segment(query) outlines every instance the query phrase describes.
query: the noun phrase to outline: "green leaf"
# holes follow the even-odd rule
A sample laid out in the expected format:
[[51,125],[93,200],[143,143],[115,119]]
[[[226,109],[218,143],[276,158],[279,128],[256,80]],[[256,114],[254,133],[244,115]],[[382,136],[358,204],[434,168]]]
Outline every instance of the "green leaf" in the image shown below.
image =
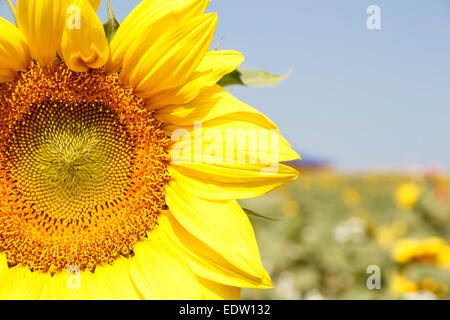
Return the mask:
[[283,75],[275,75],[263,70],[258,70],[238,69],[226,75],[217,83],[223,87],[234,85],[243,85],[249,87],[272,87],[278,85],[280,82],[288,77],[292,71],[292,69]]
[[110,43],[114,37],[116,32],[120,25],[115,16],[110,0],[107,0],[107,12],[108,10],[107,18],[103,25],[108,42]]
[[219,80],[218,84],[223,87],[234,85],[245,85],[241,79],[241,75],[240,71],[236,70],[226,75],[220,80]]
[[248,215],[257,217],[268,220],[273,221],[282,221],[279,219],[275,219],[264,216],[253,211],[245,208],[243,208],[244,212]]

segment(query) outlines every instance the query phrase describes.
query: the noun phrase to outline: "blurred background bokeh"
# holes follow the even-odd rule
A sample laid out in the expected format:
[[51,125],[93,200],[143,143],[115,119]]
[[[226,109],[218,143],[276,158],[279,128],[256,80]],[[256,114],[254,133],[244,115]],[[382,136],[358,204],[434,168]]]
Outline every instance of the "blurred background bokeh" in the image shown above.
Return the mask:
[[[251,216],[264,263],[272,277],[275,288],[268,290],[244,290],[243,297],[251,299],[449,299],[450,270],[450,180],[439,172],[432,171],[407,175],[394,173],[344,174],[328,168],[303,168],[298,180],[268,195],[255,199],[241,201],[242,206],[278,221]],[[373,273],[366,269],[374,265],[379,267],[381,284],[379,289],[369,289],[366,282]]]

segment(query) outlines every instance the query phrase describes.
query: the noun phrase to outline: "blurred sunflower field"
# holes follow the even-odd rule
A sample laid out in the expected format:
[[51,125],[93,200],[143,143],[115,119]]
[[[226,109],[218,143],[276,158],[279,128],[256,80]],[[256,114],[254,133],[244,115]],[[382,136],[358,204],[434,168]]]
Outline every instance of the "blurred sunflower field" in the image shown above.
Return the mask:
[[[267,218],[251,216],[264,264],[271,275],[275,288],[268,290],[244,290],[243,298],[252,299],[450,299],[450,178],[437,174],[409,175],[381,174],[353,175],[335,173],[330,170],[307,170],[299,168],[301,175],[299,179],[263,197],[241,201],[242,206]],[[372,273],[368,272],[368,266],[379,266],[381,283],[380,288],[369,289],[368,280]]]

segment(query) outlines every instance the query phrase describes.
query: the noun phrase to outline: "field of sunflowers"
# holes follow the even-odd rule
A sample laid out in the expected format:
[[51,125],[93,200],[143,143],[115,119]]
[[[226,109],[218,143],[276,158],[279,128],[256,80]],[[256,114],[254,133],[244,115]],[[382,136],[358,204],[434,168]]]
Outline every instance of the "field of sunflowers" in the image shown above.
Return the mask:
[[[450,179],[438,174],[404,175],[382,174],[354,175],[339,174],[329,170],[301,170],[299,179],[261,198],[241,201],[242,206],[267,218],[251,216],[264,264],[271,275],[275,288],[268,290],[243,290],[243,298],[254,299],[450,299]],[[369,266],[379,268],[379,287],[368,286],[368,280],[373,274]]]

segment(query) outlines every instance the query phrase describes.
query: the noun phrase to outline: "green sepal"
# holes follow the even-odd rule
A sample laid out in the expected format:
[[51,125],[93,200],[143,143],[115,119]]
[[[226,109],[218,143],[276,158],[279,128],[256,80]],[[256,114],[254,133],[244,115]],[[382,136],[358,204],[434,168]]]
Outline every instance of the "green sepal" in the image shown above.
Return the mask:
[[116,32],[120,25],[115,16],[110,0],[107,0],[107,18],[103,25],[108,42],[109,43],[112,41],[116,33]]

